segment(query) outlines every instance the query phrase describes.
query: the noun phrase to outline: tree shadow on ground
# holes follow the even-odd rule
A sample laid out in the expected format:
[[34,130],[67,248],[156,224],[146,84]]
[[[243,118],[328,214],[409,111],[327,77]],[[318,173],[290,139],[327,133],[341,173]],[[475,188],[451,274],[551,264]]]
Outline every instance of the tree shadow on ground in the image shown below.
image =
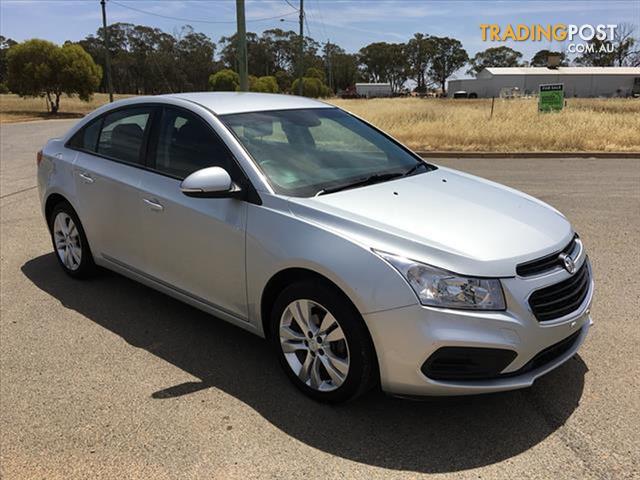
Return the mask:
[[77,281],[65,276],[52,253],[28,261],[22,268],[23,273],[38,287],[58,300],[64,305],[121,337],[133,346],[142,348],[198,378],[198,382],[170,385],[160,391],[148,393],[154,398],[164,401],[211,387],[220,389],[252,407],[276,427],[305,444],[331,454],[362,463],[393,469],[421,472],[452,472],[492,464],[514,456],[536,445],[562,426],[576,408],[581,396],[587,367],[578,355],[540,380],[529,390],[472,397],[430,399],[419,402],[393,398],[375,391],[352,403],[340,406],[321,405],[305,397],[292,386],[282,371],[267,342],[260,338],[117,274],[106,272],[89,281]]

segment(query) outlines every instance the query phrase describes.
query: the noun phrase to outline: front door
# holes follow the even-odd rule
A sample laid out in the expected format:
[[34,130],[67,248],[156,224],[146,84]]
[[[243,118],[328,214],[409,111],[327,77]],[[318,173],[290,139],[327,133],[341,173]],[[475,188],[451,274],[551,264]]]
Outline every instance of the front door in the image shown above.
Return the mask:
[[165,107],[161,113],[150,151],[150,170],[144,172],[141,187],[141,204],[144,208],[143,223],[147,264],[145,271],[155,278],[179,291],[231,314],[246,319],[247,315],[245,280],[245,239],[247,204],[242,200],[223,198],[218,199],[186,197],[179,189],[181,180],[196,170],[211,166],[223,166],[233,177],[238,167],[224,144],[204,121],[192,113],[173,107]]

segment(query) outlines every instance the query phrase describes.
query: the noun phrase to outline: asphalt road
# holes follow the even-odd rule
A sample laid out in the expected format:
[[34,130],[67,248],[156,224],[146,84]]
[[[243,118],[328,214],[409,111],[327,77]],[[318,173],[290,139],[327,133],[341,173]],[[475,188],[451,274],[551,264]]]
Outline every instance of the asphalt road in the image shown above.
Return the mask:
[[265,341],[118,275],[107,273],[85,283],[66,278],[56,264],[40,212],[35,187],[35,152],[47,138],[64,132],[70,121],[1,125],[0,190],[1,206],[0,431],[1,478],[367,478],[414,478],[426,474],[471,478],[631,478],[640,476],[640,353],[639,302],[640,280],[640,165],[638,160],[448,159],[440,162],[516,187],[547,201],[565,213],[581,234],[592,260],[598,290],[592,311],[595,324],[579,355],[526,390],[482,397],[415,402],[391,398],[375,392],[347,406],[322,406],[301,396],[287,381]]

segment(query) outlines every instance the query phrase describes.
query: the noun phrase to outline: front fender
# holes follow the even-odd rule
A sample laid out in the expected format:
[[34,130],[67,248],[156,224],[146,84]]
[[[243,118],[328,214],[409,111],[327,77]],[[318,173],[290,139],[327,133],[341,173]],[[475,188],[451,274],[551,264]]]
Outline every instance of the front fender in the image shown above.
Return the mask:
[[[272,197],[261,206],[251,205],[248,210],[246,246],[247,288],[249,319],[261,328],[261,299],[265,286],[275,274],[289,268],[304,268],[324,276],[338,286],[350,299],[362,315],[417,303],[417,298],[409,286],[397,271],[376,255],[365,245],[361,245],[321,226],[293,216],[286,208],[286,201]],[[278,208],[269,207],[268,203],[276,202]]]

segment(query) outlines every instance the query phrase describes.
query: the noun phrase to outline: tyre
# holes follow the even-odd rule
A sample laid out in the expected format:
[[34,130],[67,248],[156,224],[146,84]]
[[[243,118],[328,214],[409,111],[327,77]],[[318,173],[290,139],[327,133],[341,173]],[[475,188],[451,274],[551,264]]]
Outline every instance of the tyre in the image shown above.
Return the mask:
[[86,278],[92,275],[96,269],[84,230],[76,213],[68,202],[60,202],[54,206],[49,216],[48,220],[54,251],[59,264],[67,274],[75,278]]
[[352,304],[336,288],[321,282],[314,281],[294,284],[284,289],[276,300],[271,316],[271,340],[284,370],[294,384],[307,395],[317,400],[330,403],[339,403],[354,399],[371,388],[377,381],[377,364],[372,342],[363,320]]

